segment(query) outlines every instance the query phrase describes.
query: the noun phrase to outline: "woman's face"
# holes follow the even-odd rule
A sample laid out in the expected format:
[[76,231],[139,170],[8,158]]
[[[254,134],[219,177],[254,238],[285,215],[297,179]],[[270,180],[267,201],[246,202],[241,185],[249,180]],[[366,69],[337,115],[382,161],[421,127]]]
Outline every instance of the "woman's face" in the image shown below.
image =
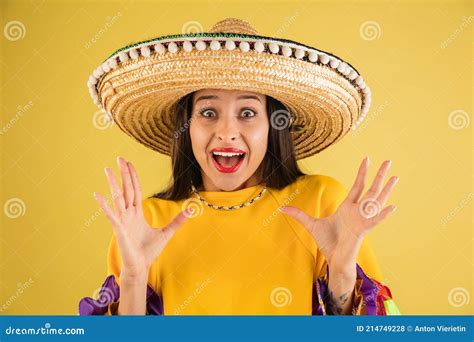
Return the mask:
[[[190,126],[190,132],[193,153],[200,166],[203,180],[204,191],[228,191],[237,190],[258,184],[261,180],[261,165],[267,149],[267,141],[269,129],[269,124],[266,109],[266,96],[258,93],[237,90],[203,89],[195,92],[193,99],[193,108]],[[237,156],[229,156],[229,154],[240,154]]]

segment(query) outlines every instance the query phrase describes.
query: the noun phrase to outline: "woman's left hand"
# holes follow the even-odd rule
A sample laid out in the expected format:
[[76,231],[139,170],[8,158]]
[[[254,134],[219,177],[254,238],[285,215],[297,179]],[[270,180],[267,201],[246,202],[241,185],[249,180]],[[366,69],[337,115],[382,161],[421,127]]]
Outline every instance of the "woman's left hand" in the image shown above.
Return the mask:
[[322,218],[314,218],[297,208],[289,206],[281,207],[282,212],[290,215],[306,227],[315,240],[330,267],[341,272],[352,272],[356,263],[356,258],[365,235],[369,231],[397,208],[393,204],[384,208],[386,202],[400,177],[392,176],[382,189],[382,183],[387,172],[391,165],[391,160],[386,160],[379,169],[372,185],[366,193],[361,197],[364,190],[364,186],[370,158],[366,157],[360,165],[356,179],[347,196],[333,215]]

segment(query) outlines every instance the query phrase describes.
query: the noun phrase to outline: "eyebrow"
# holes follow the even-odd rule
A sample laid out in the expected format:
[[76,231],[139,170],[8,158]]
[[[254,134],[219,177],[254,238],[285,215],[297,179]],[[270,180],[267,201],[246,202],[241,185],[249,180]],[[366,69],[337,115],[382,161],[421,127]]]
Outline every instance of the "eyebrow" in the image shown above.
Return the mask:
[[[201,96],[196,99],[195,103],[196,103],[201,100],[212,99],[219,99],[219,97],[215,95],[204,95],[206,96]],[[257,96],[253,95],[242,95],[237,98],[238,99],[254,99],[260,102],[261,104],[261,101]]]

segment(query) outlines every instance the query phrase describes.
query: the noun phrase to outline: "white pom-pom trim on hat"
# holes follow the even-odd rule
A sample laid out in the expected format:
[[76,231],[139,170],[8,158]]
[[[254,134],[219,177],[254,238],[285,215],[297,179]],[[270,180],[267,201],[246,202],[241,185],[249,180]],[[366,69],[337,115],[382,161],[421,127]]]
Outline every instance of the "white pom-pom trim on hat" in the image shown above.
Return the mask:
[[282,54],[287,57],[290,57],[292,54],[292,49],[286,45],[282,47]]
[[178,50],[178,45],[174,42],[170,42],[167,47],[168,51],[172,53],[176,53]]
[[113,57],[109,59],[108,62],[110,68],[113,69],[118,66],[116,58]]
[[195,46],[197,50],[202,51],[206,49],[206,43],[204,41],[200,40],[196,42]]
[[305,51],[302,49],[296,49],[295,52],[295,54],[294,54],[297,59],[302,59],[305,55]]
[[103,69],[102,70],[102,66],[100,66],[96,68],[96,75],[97,75],[96,77],[98,78],[104,74],[105,73]]
[[265,47],[263,43],[259,41],[258,41],[256,42],[255,42],[254,46],[254,50],[260,53],[264,51]]
[[331,68],[336,69],[337,69],[340,63],[339,61],[335,59],[331,59],[330,63],[329,64]]
[[309,61],[314,63],[318,61],[318,54],[316,52],[312,51],[311,51],[308,56]]
[[212,42],[211,40],[210,46],[211,50],[216,51],[220,50],[221,48],[221,43],[219,41],[213,40]]
[[363,82],[363,77],[359,75],[355,80],[355,83],[360,86]]
[[104,71],[104,72],[108,72],[110,71],[110,67],[108,63],[108,61],[105,62],[101,65],[103,66],[101,66]]
[[248,42],[244,41],[241,41],[239,45],[239,49],[243,52],[248,52],[250,49],[250,44]]
[[133,49],[129,51],[129,54],[130,58],[136,60],[134,59],[138,59],[139,55],[138,51],[135,49]]
[[330,59],[329,60],[329,56],[325,55],[321,55],[320,58],[319,58],[322,64],[326,64],[328,63]]
[[226,49],[230,51],[234,50],[236,47],[236,45],[234,41],[230,40],[228,41],[226,41],[225,46]]
[[348,77],[351,80],[355,80],[358,75],[356,71],[352,69],[349,74]]
[[186,41],[184,42],[183,43],[183,50],[187,52],[191,52],[193,48],[193,46],[191,42],[190,41]]
[[337,69],[340,73],[344,74],[345,71],[347,67],[347,64],[343,62],[341,62],[337,68]]
[[[336,70],[354,84],[363,95],[362,114],[359,118],[360,120],[367,113],[371,103],[371,92],[362,77],[353,68],[343,61],[317,50],[300,46],[294,43],[289,42],[273,41],[266,39],[262,39],[258,40],[249,38],[235,42],[235,38],[223,37],[219,37],[219,40],[213,39],[207,44],[204,40],[194,40],[196,50],[202,51],[206,49],[208,44],[213,52],[222,49],[221,41],[225,41],[224,45],[226,50],[231,51],[238,47],[242,52],[246,52],[250,51],[250,42],[253,42],[253,49],[260,53],[265,51],[265,44],[267,44],[269,53],[278,54],[297,59],[304,59],[306,55],[309,62],[322,64]],[[122,51],[107,60],[94,70],[87,82],[89,89],[93,90],[91,95],[98,106],[101,107],[96,88],[98,82],[102,75],[117,67],[118,63],[122,63],[132,59],[138,59],[140,55],[148,57],[154,52],[159,54],[163,54],[167,52],[176,53],[180,48],[177,42],[182,43],[182,47],[184,51],[189,52],[193,51],[193,46],[192,37],[187,40],[174,39],[157,41],[151,50],[150,42],[135,46],[126,51]],[[168,42],[166,48],[161,42]]]
[[140,53],[141,55],[146,57],[150,56],[151,52],[150,48],[148,46],[144,46],[140,48]]
[[97,78],[96,78],[92,75],[90,75],[88,80],[89,84],[93,85],[97,84]]
[[128,54],[127,53],[122,51],[121,53],[120,51],[119,57],[118,55],[120,62],[124,62],[128,60],[129,58]]
[[278,44],[274,43],[270,43],[268,46],[271,53],[276,54],[279,52],[280,48]]
[[158,52],[156,53],[161,54],[165,53],[166,49],[161,43],[157,43],[159,44],[155,44],[154,47],[155,52]]

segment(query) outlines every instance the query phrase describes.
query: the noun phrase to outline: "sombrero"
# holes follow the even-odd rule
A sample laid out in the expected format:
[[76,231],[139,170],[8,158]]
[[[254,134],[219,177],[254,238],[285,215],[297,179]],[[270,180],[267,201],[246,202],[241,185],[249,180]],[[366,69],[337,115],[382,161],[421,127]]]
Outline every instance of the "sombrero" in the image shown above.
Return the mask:
[[215,24],[208,32],[168,35],[128,45],[115,52],[94,70],[87,83],[95,104],[110,116],[120,129],[147,147],[169,156],[177,127],[173,122],[173,113],[180,98],[194,91],[205,88],[238,89],[255,92],[271,96],[283,103],[288,109],[288,113],[271,113],[272,127],[291,129],[297,160],[312,156],[338,141],[361,122],[367,113],[371,102],[370,89],[354,67],[333,54],[319,50],[291,40],[262,36],[246,21],[233,18],[227,18]]

